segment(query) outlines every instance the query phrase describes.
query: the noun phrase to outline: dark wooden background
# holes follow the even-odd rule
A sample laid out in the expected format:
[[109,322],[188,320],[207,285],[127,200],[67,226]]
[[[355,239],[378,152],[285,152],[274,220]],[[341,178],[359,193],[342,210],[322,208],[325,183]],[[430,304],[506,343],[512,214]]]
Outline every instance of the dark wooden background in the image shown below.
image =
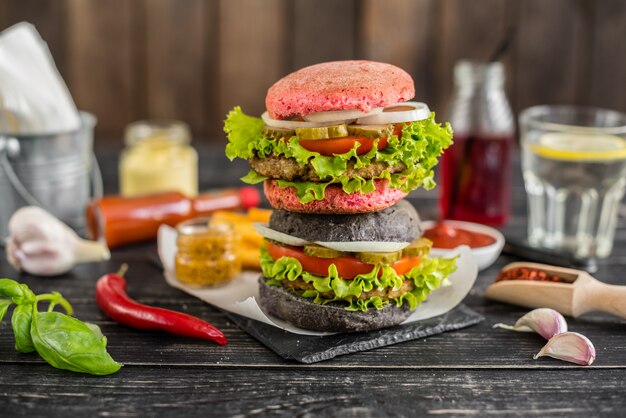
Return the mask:
[[127,122],[144,118],[176,118],[189,122],[195,136],[222,141],[221,121],[228,109],[239,103],[249,113],[258,114],[263,110],[266,89],[277,79],[296,68],[327,60],[363,58],[389,62],[401,66],[415,76],[417,97],[441,113],[451,93],[453,64],[460,58],[486,60],[511,23],[519,24],[518,37],[505,61],[508,75],[507,92],[515,111],[537,103],[565,103],[595,105],[626,111],[626,1],[620,0],[267,0],[0,0],[0,29],[25,19],[35,24],[50,47],[58,65],[79,107],[97,114],[99,141],[118,141]]

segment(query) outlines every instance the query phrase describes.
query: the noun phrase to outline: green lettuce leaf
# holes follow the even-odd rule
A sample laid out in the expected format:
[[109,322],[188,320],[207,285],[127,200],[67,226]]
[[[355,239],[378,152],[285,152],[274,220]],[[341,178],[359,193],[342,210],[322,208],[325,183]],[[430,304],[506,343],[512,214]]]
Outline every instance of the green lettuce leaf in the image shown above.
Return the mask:
[[[260,263],[263,275],[268,285],[281,286],[283,280],[293,281],[300,279],[314,286],[314,290],[309,290],[299,293],[302,297],[312,299],[315,304],[324,304],[335,301],[342,301],[347,303],[345,309],[351,311],[366,311],[371,308],[381,309],[390,303],[395,303],[398,307],[408,303],[410,309],[414,309],[425,300],[432,291],[438,288],[445,279],[456,270],[456,258],[434,258],[424,257],[419,265],[404,275],[398,275],[390,266],[376,265],[370,273],[358,275],[352,280],[341,279],[334,264],[329,267],[327,276],[319,276],[303,271],[301,263],[297,259],[290,257],[284,257],[274,260],[268,253],[266,249],[262,247]],[[386,288],[390,287],[397,291],[406,279],[412,280],[416,288],[397,297],[387,300],[383,300],[377,296],[367,299],[361,298],[362,293],[378,288]]]
[[257,184],[267,179],[269,177],[263,176],[259,174],[253,170],[250,170],[248,174],[240,179],[245,183],[250,184]]
[[[250,159],[256,156],[261,158],[276,157],[294,158],[301,166],[310,163],[322,181],[317,183],[311,182],[291,182],[282,180],[278,182],[279,187],[295,187],[301,203],[324,199],[326,187],[331,184],[341,184],[344,191],[348,193],[356,192],[368,193],[374,190],[373,180],[347,176],[348,161],[352,160],[356,169],[366,167],[374,162],[382,162],[391,167],[401,164],[407,167],[403,172],[392,174],[386,169],[377,178],[388,178],[390,187],[408,192],[420,186],[430,189],[435,186],[433,169],[442,153],[452,142],[452,130],[448,122],[443,126],[435,122],[434,112],[427,119],[410,123],[403,128],[402,138],[392,135],[388,138],[388,146],[381,150],[374,146],[367,154],[357,155],[358,143],[348,152],[331,156],[324,156],[318,153],[309,151],[300,145],[298,136],[293,136],[288,141],[264,137],[262,130],[264,123],[261,119],[245,115],[240,107],[236,107],[227,114],[224,128],[229,142],[226,147],[226,155],[231,161],[235,158]],[[261,176],[249,174],[244,179],[259,181]]]

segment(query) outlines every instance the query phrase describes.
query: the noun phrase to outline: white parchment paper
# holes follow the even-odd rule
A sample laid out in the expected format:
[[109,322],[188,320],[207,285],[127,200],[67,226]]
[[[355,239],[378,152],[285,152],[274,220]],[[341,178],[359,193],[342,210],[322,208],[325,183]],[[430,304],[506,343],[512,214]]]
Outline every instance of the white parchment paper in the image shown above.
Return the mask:
[[[219,308],[231,312],[265,323],[296,334],[321,336],[332,334],[301,329],[276,318],[269,316],[262,310],[257,302],[258,296],[258,284],[259,272],[245,271],[238,277],[225,285],[214,287],[196,287],[187,285],[178,281],[174,273],[174,260],[176,252],[176,232],[174,228],[164,225],[159,228],[158,239],[158,252],[165,271],[164,275],[168,284]],[[450,285],[442,287],[433,292],[423,304],[418,307],[403,323],[408,323],[429,318],[443,314],[451,310],[461,302],[469,292],[473,285],[478,273],[477,265],[468,247],[462,246],[455,250],[459,257],[457,261],[457,270],[449,277]]]

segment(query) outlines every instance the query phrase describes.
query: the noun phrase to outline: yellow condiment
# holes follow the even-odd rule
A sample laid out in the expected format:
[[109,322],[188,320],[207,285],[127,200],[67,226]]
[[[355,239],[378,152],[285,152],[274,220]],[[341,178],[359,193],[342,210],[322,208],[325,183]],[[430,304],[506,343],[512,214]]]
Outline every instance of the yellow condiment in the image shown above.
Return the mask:
[[175,260],[175,275],[181,282],[200,286],[220,284],[229,281],[239,274],[241,270],[241,262],[235,254],[236,236],[232,224],[223,220],[211,220],[207,218],[198,218],[178,224],[177,252]]
[[139,196],[169,191],[178,191],[189,197],[195,197],[198,192],[198,159],[197,152],[190,146],[190,134],[187,125],[181,122],[168,122],[141,121],[130,124],[125,130],[125,141],[126,147],[121,156],[119,168],[120,184],[120,193],[125,197]]

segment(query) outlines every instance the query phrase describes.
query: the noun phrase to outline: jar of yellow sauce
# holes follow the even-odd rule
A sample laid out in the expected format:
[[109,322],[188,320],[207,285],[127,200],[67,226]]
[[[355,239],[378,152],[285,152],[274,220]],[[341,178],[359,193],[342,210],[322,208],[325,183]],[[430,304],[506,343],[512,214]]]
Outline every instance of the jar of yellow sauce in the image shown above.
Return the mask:
[[241,271],[241,262],[235,254],[236,237],[233,224],[226,220],[206,218],[207,217],[188,220],[177,225],[177,251],[175,259],[175,274],[179,281],[192,285],[203,286],[221,284],[229,281],[238,275]]
[[178,191],[189,197],[195,197],[198,192],[198,157],[197,153],[190,144],[191,140],[189,128],[185,123],[177,121],[139,121],[128,125],[125,131],[125,143],[126,147],[122,152],[119,165],[120,193],[125,197],[131,197],[158,193],[168,191]]

